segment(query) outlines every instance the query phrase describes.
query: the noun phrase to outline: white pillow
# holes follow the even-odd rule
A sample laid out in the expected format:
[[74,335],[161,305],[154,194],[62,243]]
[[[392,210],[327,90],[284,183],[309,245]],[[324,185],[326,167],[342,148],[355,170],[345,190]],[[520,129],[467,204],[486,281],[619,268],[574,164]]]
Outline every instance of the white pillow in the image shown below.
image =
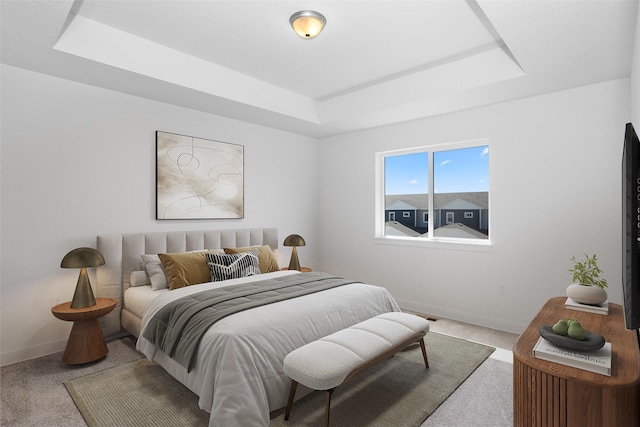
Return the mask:
[[164,289],[168,288],[168,283],[164,271],[163,271],[161,262],[157,254],[153,255],[141,255],[144,267],[150,279],[151,286],[153,290],[157,290]]
[[135,287],[139,286],[148,285],[151,283],[149,277],[145,271],[132,271],[130,275],[130,286]]

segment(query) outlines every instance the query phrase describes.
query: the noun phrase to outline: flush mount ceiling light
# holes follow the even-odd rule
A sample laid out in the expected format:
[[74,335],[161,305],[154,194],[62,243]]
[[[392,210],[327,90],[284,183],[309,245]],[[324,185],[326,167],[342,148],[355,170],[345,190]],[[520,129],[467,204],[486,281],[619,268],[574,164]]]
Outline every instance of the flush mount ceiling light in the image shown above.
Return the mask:
[[305,10],[294,13],[291,17],[290,22],[294,30],[301,38],[308,39],[313,39],[321,32],[326,22],[325,16],[317,12],[309,10]]

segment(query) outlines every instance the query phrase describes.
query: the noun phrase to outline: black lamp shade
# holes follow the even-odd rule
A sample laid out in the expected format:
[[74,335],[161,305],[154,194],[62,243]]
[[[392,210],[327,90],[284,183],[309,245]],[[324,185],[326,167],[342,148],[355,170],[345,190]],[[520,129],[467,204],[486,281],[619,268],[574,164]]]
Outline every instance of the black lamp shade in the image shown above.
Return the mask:
[[73,268],[96,267],[106,264],[103,255],[95,249],[87,247],[80,247],[82,248],[77,248],[67,253],[61,262],[61,268]]
[[284,241],[284,246],[294,246],[292,247],[301,246],[305,246],[306,244],[304,239],[299,235],[295,234],[290,234],[292,235],[287,236]]

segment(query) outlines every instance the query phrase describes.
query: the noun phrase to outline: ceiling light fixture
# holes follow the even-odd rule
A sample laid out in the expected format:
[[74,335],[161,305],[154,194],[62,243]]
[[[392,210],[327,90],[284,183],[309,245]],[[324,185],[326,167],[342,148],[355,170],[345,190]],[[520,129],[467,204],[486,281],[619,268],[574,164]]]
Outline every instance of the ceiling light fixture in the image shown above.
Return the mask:
[[308,39],[313,39],[321,32],[326,23],[325,17],[321,14],[317,12],[309,10],[304,10],[294,13],[290,18],[290,23],[295,31],[301,38]]

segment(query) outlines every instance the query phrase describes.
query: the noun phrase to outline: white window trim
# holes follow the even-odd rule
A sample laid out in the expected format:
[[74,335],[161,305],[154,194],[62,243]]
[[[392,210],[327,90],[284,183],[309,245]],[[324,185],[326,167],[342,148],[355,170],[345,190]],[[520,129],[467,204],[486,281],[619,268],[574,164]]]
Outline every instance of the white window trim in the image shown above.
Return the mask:
[[403,211],[403,218],[409,218],[411,217],[411,213],[407,211]]
[[445,211],[445,223],[447,224],[451,224],[455,222],[455,213],[451,211]]
[[[437,237],[433,237],[434,224],[433,220],[428,222],[429,237],[419,238],[414,237],[386,236],[384,232],[385,205],[384,188],[385,184],[384,165],[384,158],[391,155],[408,154],[427,151],[440,151],[474,147],[486,145],[491,153],[491,145],[488,138],[430,145],[404,149],[375,152],[375,182],[374,243],[379,244],[422,247],[429,247],[445,249],[488,252],[492,250],[493,243],[491,233],[492,228],[490,216],[489,219],[489,234],[488,239],[468,239]],[[433,179],[429,179],[429,206],[433,207]],[[429,171],[433,171],[433,156],[429,155]],[[491,190],[489,190],[488,208],[491,213]],[[491,174],[492,168],[489,166],[489,182],[492,183]]]
[[492,252],[492,243],[486,240],[482,240],[447,238],[417,238],[394,236],[386,236],[382,237],[373,237],[373,243],[377,244],[397,246],[431,248],[449,250],[454,250],[478,252]]
[[474,217],[474,213],[471,211],[467,212],[464,212],[464,218],[467,219],[473,219]]

